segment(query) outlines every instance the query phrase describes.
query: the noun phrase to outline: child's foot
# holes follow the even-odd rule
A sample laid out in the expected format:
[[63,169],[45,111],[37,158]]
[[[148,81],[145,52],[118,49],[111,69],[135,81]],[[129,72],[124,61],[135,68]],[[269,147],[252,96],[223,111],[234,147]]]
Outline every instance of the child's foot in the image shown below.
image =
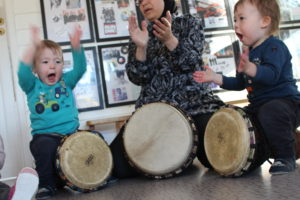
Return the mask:
[[269,171],[272,175],[279,175],[288,173],[294,171],[296,167],[295,159],[275,159],[275,160],[271,167]]
[[36,191],[38,186],[39,180],[37,172],[33,169],[28,167],[25,167],[20,171],[15,184],[13,187],[14,187],[14,192],[12,195],[12,200],[31,200],[33,196]]
[[37,193],[35,197],[36,197],[36,200],[41,200],[48,199],[55,195],[56,193],[56,189],[51,187],[52,186],[46,186],[48,187],[43,187],[39,188]]

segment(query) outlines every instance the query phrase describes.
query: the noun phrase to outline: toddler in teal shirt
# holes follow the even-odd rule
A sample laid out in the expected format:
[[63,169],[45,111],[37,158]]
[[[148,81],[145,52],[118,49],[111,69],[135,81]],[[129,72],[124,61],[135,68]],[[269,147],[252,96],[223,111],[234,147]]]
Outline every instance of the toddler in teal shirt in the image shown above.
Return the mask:
[[56,43],[50,40],[41,40],[39,36],[39,30],[36,26],[31,28],[32,38],[32,44],[24,53],[23,57],[19,65],[18,76],[20,86],[27,96],[27,101],[30,112],[30,116],[33,139],[30,143],[30,149],[36,164],[36,169],[40,178],[39,189],[36,195],[36,199],[45,199],[54,195],[58,187],[62,186],[55,169],[55,157],[57,149],[63,136],[74,133],[79,126],[78,113],[72,91],[75,87],[77,83],[86,71],[86,61],[84,51],[80,44],[80,39],[82,32],[80,27],[76,26],[74,32],[70,37],[73,59],[74,63],[73,70],[63,74],[63,55],[61,47]]

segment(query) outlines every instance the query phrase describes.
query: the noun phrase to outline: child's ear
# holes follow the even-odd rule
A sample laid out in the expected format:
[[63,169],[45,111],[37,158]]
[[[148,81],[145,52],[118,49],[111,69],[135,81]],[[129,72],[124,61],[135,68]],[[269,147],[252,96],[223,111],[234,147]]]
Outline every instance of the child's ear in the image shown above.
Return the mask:
[[262,24],[261,27],[263,28],[267,28],[271,23],[271,17],[269,16],[264,16],[262,20]]

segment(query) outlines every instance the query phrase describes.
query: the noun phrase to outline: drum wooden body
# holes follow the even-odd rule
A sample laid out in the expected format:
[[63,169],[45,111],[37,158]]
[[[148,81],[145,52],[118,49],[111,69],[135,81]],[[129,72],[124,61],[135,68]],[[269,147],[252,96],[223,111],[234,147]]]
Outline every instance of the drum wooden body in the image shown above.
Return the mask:
[[83,192],[87,192],[97,190],[106,185],[108,177],[110,176],[112,170],[113,164],[112,154],[111,153],[109,147],[106,143],[98,134],[85,131],[80,131],[64,138],[61,143],[58,149],[57,153],[56,166],[58,170],[60,176],[66,183],[69,187],[77,191]]
[[196,133],[196,128],[191,118],[187,116],[180,110],[166,103],[159,102],[145,105],[137,110],[125,125],[123,137],[124,146],[126,155],[130,164],[145,176],[157,179],[172,177],[173,176],[180,173],[191,164],[196,155],[198,142],[198,137]]
[[208,160],[216,171],[222,175],[227,176],[239,176],[260,166],[269,157],[268,152],[261,150],[267,147],[264,137],[258,133],[257,127],[256,129],[248,116],[241,108],[235,107],[222,108],[213,115],[209,121],[206,128],[204,140],[204,145]]

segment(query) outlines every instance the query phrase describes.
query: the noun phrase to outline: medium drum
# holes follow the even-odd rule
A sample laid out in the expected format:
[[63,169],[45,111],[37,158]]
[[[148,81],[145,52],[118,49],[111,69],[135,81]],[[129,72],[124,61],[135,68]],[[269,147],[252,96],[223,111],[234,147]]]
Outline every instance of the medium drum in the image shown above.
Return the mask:
[[81,192],[88,192],[92,191],[97,190],[106,185],[107,180],[111,173],[113,165],[113,161],[111,152],[109,147],[99,134],[86,131],[80,131],[62,139],[61,145],[58,148],[57,153],[56,166],[58,170],[60,177],[65,181],[67,186],[74,190]]
[[198,143],[198,137],[196,133],[196,128],[191,118],[189,117],[177,108],[169,104],[161,102],[147,104],[136,110],[132,117],[126,122],[123,137],[125,152],[129,162],[132,166],[144,175],[151,178],[159,179],[172,177],[180,173],[191,164],[196,155]]
[[204,145],[208,160],[216,171],[222,175],[227,176],[239,176],[258,167],[269,158],[269,156],[265,139],[257,130],[259,128],[256,128],[242,108],[232,106],[230,107],[223,108],[218,111],[212,116],[207,125],[204,138]]

